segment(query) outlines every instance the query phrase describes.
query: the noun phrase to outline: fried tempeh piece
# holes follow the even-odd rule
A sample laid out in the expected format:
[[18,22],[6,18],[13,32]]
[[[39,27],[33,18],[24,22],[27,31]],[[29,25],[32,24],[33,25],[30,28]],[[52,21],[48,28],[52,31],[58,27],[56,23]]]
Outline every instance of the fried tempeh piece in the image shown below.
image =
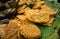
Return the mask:
[[50,15],[55,15],[56,13],[53,9],[49,7],[45,4],[42,6],[41,7],[43,10],[42,11],[46,10],[45,11]]
[[5,34],[3,38],[6,39],[17,39],[19,32],[18,34],[19,31],[18,30],[20,27],[21,26],[19,21],[15,20],[11,20],[7,26],[5,26],[4,31],[5,29]]
[[21,26],[20,30],[21,28],[21,35],[22,35],[26,38],[39,38],[41,36],[41,32],[39,28],[35,25],[31,23],[27,22],[23,23],[23,26]]
[[[18,32],[18,28],[21,26],[19,24],[21,23],[16,20],[12,20],[8,23],[10,24],[4,25],[5,24],[0,24],[0,30],[1,38],[4,39],[17,39],[18,35],[19,34],[20,35]],[[1,32],[2,32],[2,33],[1,34]]]
[[[9,26],[20,26],[18,28],[18,31],[16,32],[20,31],[20,34],[24,36],[26,38],[30,39],[30,37],[35,38],[35,37],[38,38],[41,34],[41,32],[39,28],[35,25],[28,21],[22,21],[21,19],[21,23],[19,19],[18,21],[16,20],[11,20],[9,24]],[[10,23],[11,23],[11,24],[10,25]],[[23,38],[22,37],[22,39],[23,39]],[[17,28],[17,27],[16,27],[16,28]]]
[[48,21],[49,20],[49,16],[45,11],[41,12],[43,11],[37,9],[33,10],[35,9],[30,9],[25,11],[26,16],[29,20],[34,22],[39,23],[43,22],[43,23]]

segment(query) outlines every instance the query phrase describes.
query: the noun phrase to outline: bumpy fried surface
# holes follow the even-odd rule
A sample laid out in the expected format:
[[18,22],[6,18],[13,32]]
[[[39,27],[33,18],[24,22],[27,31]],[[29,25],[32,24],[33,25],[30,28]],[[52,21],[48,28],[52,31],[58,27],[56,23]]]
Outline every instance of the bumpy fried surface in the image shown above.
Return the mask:
[[26,5],[22,5],[24,6],[18,8],[17,11],[17,13],[21,14],[22,12],[23,14],[26,7]]
[[49,21],[44,24],[44,25],[51,26],[53,23],[55,18],[54,17],[50,17]]
[[31,9],[28,7],[24,8],[25,9],[21,8],[18,8],[17,13],[20,14],[24,14],[25,12],[25,10]]
[[22,5],[25,4],[25,0],[19,0],[18,5]]
[[[4,26],[3,24],[4,27],[0,28],[0,30],[1,36],[2,34],[2,39],[32,39],[36,37],[37,39],[41,34],[41,32],[37,26],[28,21],[25,21],[25,22],[21,20],[21,21],[18,19],[13,19],[15,20],[11,20],[7,26]],[[1,26],[0,27],[2,26],[1,24]],[[5,32],[5,33],[4,34],[4,32]],[[26,38],[26,36],[27,36],[27,37]]]
[[[19,39],[27,39],[28,38],[28,39],[32,39],[35,38],[35,37],[38,38],[41,35],[41,32],[37,26],[29,22],[29,21],[26,21],[25,22],[21,20],[21,21],[20,20],[11,20],[8,25],[10,28],[7,29],[10,30],[10,32],[9,31],[7,31],[9,33],[8,35],[8,38],[13,38],[13,36],[14,36],[14,39],[16,39],[15,36],[18,37]],[[20,36],[20,33],[22,36]],[[9,36],[12,36],[12,37],[9,37]],[[14,29],[13,27],[15,27]],[[18,34],[17,36],[16,34]],[[21,37],[24,36],[24,37]],[[15,31],[17,31],[15,32]],[[15,33],[17,33],[15,34]],[[11,26],[11,27],[10,26]],[[13,32],[13,33],[12,32]],[[11,34],[10,33],[11,33]],[[10,34],[10,35],[9,34]],[[15,36],[14,36],[15,35]],[[20,36],[20,37],[19,36]]]
[[5,34],[4,31],[5,33],[4,28],[4,27],[8,24],[0,24],[0,37],[1,37]]
[[25,21],[27,18],[25,15],[17,15],[16,17],[21,20]]
[[37,10],[31,9],[30,10],[26,10],[25,13],[28,19],[31,21],[39,23],[43,22],[47,22],[49,19],[49,15],[44,11],[42,12],[41,10],[35,9]]
[[41,8],[42,4],[44,4],[44,1],[39,0],[35,0],[37,1],[34,3],[33,9],[37,9]]
[[[8,38],[6,39],[28,39],[26,38],[20,34],[21,32],[20,28],[23,24],[20,20],[16,19],[12,20],[11,20],[8,25],[8,29],[5,31],[9,33],[7,35],[9,36],[5,36]],[[9,30],[9,31],[8,32],[8,30]]]
[[[56,13],[53,9],[46,5],[43,0],[25,0],[25,3],[27,3],[27,4],[22,5],[21,7],[18,8],[17,11],[18,11],[18,14],[24,13],[26,15],[26,17],[29,20],[36,23],[42,23],[42,22],[45,23],[45,24],[42,25],[45,25],[46,24],[47,25],[50,26],[53,23],[53,19],[52,21],[51,24],[48,24],[48,22],[50,22],[51,19],[50,19],[51,17],[50,16],[52,15],[54,19],[54,16]],[[30,3],[33,3],[33,5],[29,5],[32,6],[32,8],[26,5]],[[22,18],[25,18],[21,16],[17,16],[17,18],[20,18],[21,19]],[[21,17],[21,18],[20,17]],[[23,20],[23,19],[22,19]]]
[[19,31],[20,26],[21,26],[19,21],[15,20],[11,20],[8,25],[4,26],[1,25],[0,28],[0,32],[2,32],[1,35],[2,37],[0,38],[5,39],[17,39],[19,37],[20,39],[19,35],[20,37],[20,29]]
[[21,26],[20,30],[21,28],[21,35],[22,35],[26,38],[39,38],[37,37],[41,36],[41,32],[39,28],[35,25],[31,23],[27,23],[29,22],[26,23],[26,21],[23,25],[24,26]]
[[27,5],[23,5],[23,6],[18,8],[17,11],[23,10],[26,6]]
[[[0,24],[0,36],[2,39],[36,39],[39,38],[41,36],[41,32],[40,29],[34,23],[42,23],[43,25],[51,26],[53,24],[53,21],[54,21],[54,16],[57,13],[51,8],[45,4],[44,1],[41,0],[16,0],[16,2],[18,2],[19,8],[17,10],[18,15],[15,17],[15,19],[10,20],[10,22],[8,24],[5,24],[3,25],[3,24]],[[6,6],[7,8],[8,6]],[[18,1],[19,1],[19,2]],[[6,4],[7,5],[7,4]],[[42,28],[43,28],[43,27]]]
[[13,25],[14,26],[19,26],[20,27],[21,26],[21,22],[17,19],[13,20],[11,20],[8,25],[9,26]]
[[56,13],[53,9],[49,7],[45,4],[42,6],[40,7],[44,10],[43,11],[45,10],[49,15],[55,15]]

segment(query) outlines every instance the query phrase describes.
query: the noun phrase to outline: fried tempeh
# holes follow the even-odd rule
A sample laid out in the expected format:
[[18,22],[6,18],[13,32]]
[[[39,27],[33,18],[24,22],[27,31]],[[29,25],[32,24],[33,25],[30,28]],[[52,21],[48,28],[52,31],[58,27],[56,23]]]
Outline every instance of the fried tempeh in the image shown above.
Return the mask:
[[25,12],[27,18],[31,21],[38,23],[42,23],[43,21],[43,23],[48,21],[49,19],[49,17],[48,12],[47,14],[44,10],[43,13],[41,10],[35,9],[37,10],[31,9],[27,10]]

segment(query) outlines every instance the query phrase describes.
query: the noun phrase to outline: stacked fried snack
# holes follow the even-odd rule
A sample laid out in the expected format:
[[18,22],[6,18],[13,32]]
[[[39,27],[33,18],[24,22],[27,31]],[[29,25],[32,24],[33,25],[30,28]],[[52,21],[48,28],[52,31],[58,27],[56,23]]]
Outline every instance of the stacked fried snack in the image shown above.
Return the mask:
[[16,19],[12,20],[8,23],[10,24],[4,25],[0,25],[1,28],[0,29],[1,38],[4,39],[36,39],[40,37],[41,36],[41,32],[39,28],[35,25],[34,24],[27,21],[23,22],[25,21],[20,21],[19,19]]
[[[1,36],[0,34],[1,39],[39,39],[37,38],[41,37],[41,31],[35,23],[38,23],[44,25],[51,26],[53,23],[55,14],[57,13],[43,2],[45,1],[39,0],[19,0],[19,2],[18,3],[19,6],[18,7],[17,11],[18,15],[13,19],[10,20],[8,24],[3,24],[5,25],[0,24],[0,32]],[[18,1],[18,0],[15,0],[17,1]]]
[[53,9],[46,5],[43,0],[42,1],[40,0],[20,0],[18,4],[19,5],[19,9],[18,7],[17,11],[19,15],[15,16],[19,19],[22,20],[28,20],[35,23],[39,23],[43,25],[51,26],[54,20],[54,17],[56,13]]

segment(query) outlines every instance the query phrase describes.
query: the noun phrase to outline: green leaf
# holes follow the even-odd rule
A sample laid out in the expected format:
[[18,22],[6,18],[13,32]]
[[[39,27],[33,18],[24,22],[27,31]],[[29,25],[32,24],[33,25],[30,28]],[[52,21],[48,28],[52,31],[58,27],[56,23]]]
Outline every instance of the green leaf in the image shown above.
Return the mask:
[[60,22],[59,24],[56,30],[60,28]]
[[56,32],[53,33],[53,34],[47,37],[41,39],[59,39],[58,33]]
[[48,39],[58,39],[59,37],[57,32],[56,32],[51,35],[45,38]]
[[56,27],[57,29],[57,25],[58,26],[60,22],[60,18],[56,17],[55,21],[53,25],[54,30]]
[[54,29],[52,27],[48,27],[44,26],[46,27],[42,26],[39,26],[39,28],[40,28],[42,33],[42,37],[44,37],[48,36],[54,32]]
[[53,28],[59,27],[58,26],[60,23],[60,9],[58,9],[56,16],[55,21],[53,25]]

